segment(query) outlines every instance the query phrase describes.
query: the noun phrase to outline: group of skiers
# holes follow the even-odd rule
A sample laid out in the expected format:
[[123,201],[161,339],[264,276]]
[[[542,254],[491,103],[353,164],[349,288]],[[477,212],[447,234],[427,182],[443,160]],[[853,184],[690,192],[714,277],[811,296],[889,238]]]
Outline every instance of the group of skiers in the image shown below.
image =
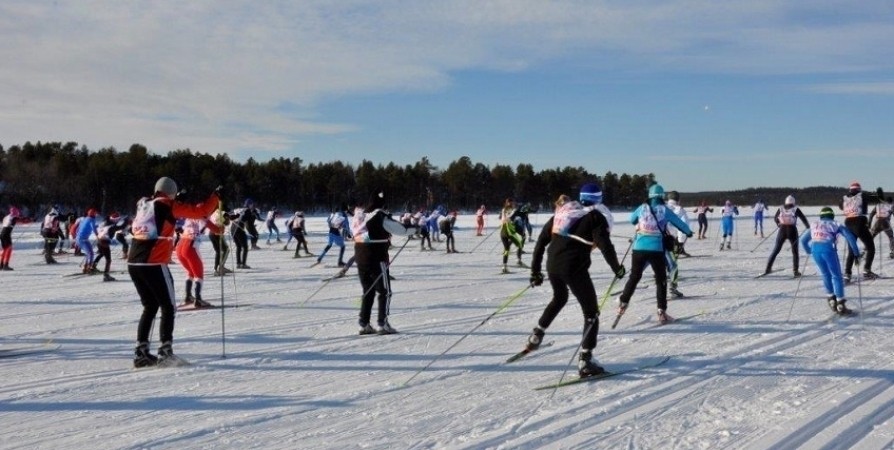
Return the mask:
[[[174,317],[177,306],[169,264],[174,251],[187,273],[186,296],[180,306],[211,307],[202,297],[204,266],[194,243],[207,231],[215,251],[214,275],[224,275],[228,250],[225,235],[228,230],[236,247],[236,268],[247,269],[248,247],[257,248],[258,232],[254,223],[262,217],[250,198],[234,211],[223,211],[219,188],[198,205],[180,201],[175,180],[162,176],[155,185],[154,194],[139,201],[133,218],[113,213],[98,224],[96,209],[89,209],[71,228],[70,236],[84,256],[83,273],[96,273],[98,263],[105,257],[104,279],[109,280],[111,238],[123,242],[129,273],[143,306],[137,332],[134,367],[184,364],[173,352]],[[530,285],[538,286],[548,279],[554,293],[527,341],[526,350],[535,351],[543,341],[546,330],[573,294],[581,305],[584,320],[578,367],[580,377],[595,376],[604,370],[593,357],[599,329],[599,308],[589,272],[591,251],[598,247],[617,281],[628,274],[611,241],[613,218],[596,183],[582,185],[577,200],[562,194],[555,203],[555,212],[540,231],[528,266],[522,261],[524,243],[533,240],[528,207],[507,198],[500,211],[499,235],[503,246],[502,269],[508,273],[508,260],[514,245],[517,266],[530,268]],[[351,210],[344,203],[327,217],[327,246],[316,256],[307,249],[304,213],[298,210],[286,223],[290,238],[298,242],[294,257],[315,256],[318,265],[333,246],[339,247],[337,265],[343,271],[356,263],[362,294],[358,323],[360,334],[392,334],[398,332],[388,321],[392,293],[389,250],[394,236],[420,239],[422,250],[431,249],[431,235],[444,235],[448,254],[455,251],[453,229],[457,213],[441,206],[392,219],[384,192],[376,192],[366,203]],[[854,181],[839,206],[845,217],[844,224],[836,223],[832,208],[822,208],[819,220],[811,224],[790,195],[773,215],[777,236],[763,275],[769,274],[786,240],[792,248],[794,277],[800,277],[799,245],[811,256],[823,281],[830,309],[841,315],[851,314],[843,288],[852,278],[853,264],[864,261],[863,278],[873,278],[874,236],[883,232],[891,238],[891,198],[884,198],[882,189],[868,194]],[[688,216],[676,191],[667,192],[655,182],[649,187],[647,200],[629,215],[635,234],[630,240],[631,258],[629,276],[619,297],[618,318],[625,312],[647,265],[653,271],[658,321],[662,324],[675,320],[667,313],[668,292],[677,297],[678,258],[686,257],[685,242],[695,234],[688,224]],[[46,263],[54,264],[53,253],[63,236],[60,209],[55,206],[44,219],[40,232],[44,238]],[[12,206],[0,224],[0,270],[11,270],[12,230],[22,213]],[[721,208],[721,251],[731,249],[734,218],[739,214],[738,207],[727,200]],[[707,239],[707,213],[714,211],[703,202],[691,212],[698,214],[698,239]],[[161,310],[160,343],[156,356],[150,352],[149,335],[155,315]],[[267,243],[282,242],[275,221],[279,214],[273,209],[266,214]],[[763,237],[763,213],[770,210],[761,198],[755,205],[755,236]],[[837,255],[837,235],[842,235],[850,248],[843,273]],[[487,208],[483,204],[476,213],[476,236],[482,236]],[[347,263],[343,261],[348,238],[354,242],[354,255]],[[99,254],[93,255],[91,236],[96,239]],[[798,220],[810,231],[798,235]],[[375,326],[372,321],[372,307],[378,304]],[[128,252],[125,234],[133,234]],[[541,271],[546,253],[546,275]],[[863,243],[864,253],[859,250],[857,238]],[[894,258],[894,242],[889,255]],[[871,229],[868,221],[876,219]]]

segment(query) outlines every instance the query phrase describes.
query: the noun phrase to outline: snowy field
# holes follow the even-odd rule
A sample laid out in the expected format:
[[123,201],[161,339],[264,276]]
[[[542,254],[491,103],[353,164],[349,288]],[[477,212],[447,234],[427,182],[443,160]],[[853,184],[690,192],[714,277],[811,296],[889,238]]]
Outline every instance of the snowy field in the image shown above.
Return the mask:
[[[831,319],[819,277],[810,261],[801,280],[793,279],[788,244],[776,260],[778,272],[758,280],[776,236],[762,242],[752,234],[750,209],[737,222],[740,231],[730,251],[718,252],[718,221],[711,220],[708,240],[690,240],[686,250],[697,257],[681,260],[680,290],[688,297],[670,301],[668,313],[676,317],[699,316],[656,328],[654,286],[649,269],[617,329],[609,330],[617,300],[611,297],[602,315],[596,358],[609,370],[626,370],[670,355],[663,366],[551,391],[532,388],[558,382],[575,352],[582,326],[579,305],[572,299],[547,333],[546,341],[555,343],[513,364],[504,364],[505,358],[520,350],[552,293],[546,285],[524,291],[505,310],[482,322],[529,283],[527,269],[500,276],[501,249],[492,214],[484,237],[475,236],[472,216],[459,217],[456,248],[467,253],[445,254],[442,241],[433,252],[420,252],[418,241],[410,241],[395,259],[391,323],[402,333],[390,336],[357,336],[360,288],[355,272],[324,285],[320,278],[336,273],[334,249],[324,260],[328,267],[309,268],[313,258],[294,259],[277,244],[248,254],[249,269],[223,279],[207,277],[204,299],[237,307],[177,314],[174,351],[196,364],[189,368],[133,370],[131,364],[140,305],[121,259],[112,261],[116,282],[102,282],[100,276],[62,277],[78,271],[79,257],[61,256],[57,266],[42,263],[36,225],[16,226],[12,272],[0,272],[0,349],[24,343],[58,345],[58,350],[0,360],[0,447],[7,449],[604,449],[893,449],[894,445],[894,283],[891,278],[848,285],[849,307],[864,311],[862,317]],[[311,252],[318,253],[325,244],[324,218],[308,218]],[[612,280],[600,255],[595,254],[591,275],[601,297]],[[618,214],[614,242],[621,257],[633,228]],[[874,269],[879,274],[894,274],[885,242]],[[209,274],[214,255],[207,241],[200,248]],[[185,272],[176,264],[172,268],[181,297]],[[438,357],[479,324],[478,330]],[[805,208],[812,221],[819,208]],[[765,220],[767,234],[776,227]],[[533,218],[540,226],[548,216]]]

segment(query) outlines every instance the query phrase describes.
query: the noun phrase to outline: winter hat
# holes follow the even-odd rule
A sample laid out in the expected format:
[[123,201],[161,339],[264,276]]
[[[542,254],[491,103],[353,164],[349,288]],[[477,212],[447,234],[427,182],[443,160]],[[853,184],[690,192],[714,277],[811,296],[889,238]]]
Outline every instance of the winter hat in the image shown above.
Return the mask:
[[254,204],[253,200],[250,198],[246,198],[243,206],[247,208],[252,207]]
[[109,215],[108,219],[113,222],[117,222],[120,218],[120,216],[118,212],[113,212]]
[[174,180],[168,177],[162,177],[158,179],[155,185],[155,189],[154,189],[156,193],[161,193],[172,199],[177,195],[178,189],[177,185]]
[[665,194],[663,187],[658,183],[652,185],[649,189],[648,197],[651,199],[656,198],[663,199]]
[[593,183],[589,183],[582,186],[580,190],[579,199],[583,204],[587,205],[598,204],[602,202],[602,192],[600,188],[597,184]]
[[369,204],[370,209],[379,209],[385,207],[385,199],[383,191],[375,191],[370,197]]
[[679,201],[679,197],[680,197],[679,193],[676,191],[669,191],[667,194],[667,198],[674,201]]
[[849,190],[853,192],[858,192],[862,190],[860,183],[856,181],[852,181],[849,186]]
[[86,215],[89,217],[96,217],[97,213],[97,212],[94,208],[90,208],[89,210],[88,208]]
[[785,198],[785,205],[795,205],[796,203],[795,198],[791,195],[790,195]]
[[820,214],[819,214],[821,219],[833,219],[834,217],[834,211],[829,207],[824,207],[820,210]]
[[730,200],[726,200],[725,202],[725,206],[732,206],[732,204]]
[[9,210],[9,214],[11,217],[16,218],[20,217],[20,211],[17,207],[13,206],[11,206]]

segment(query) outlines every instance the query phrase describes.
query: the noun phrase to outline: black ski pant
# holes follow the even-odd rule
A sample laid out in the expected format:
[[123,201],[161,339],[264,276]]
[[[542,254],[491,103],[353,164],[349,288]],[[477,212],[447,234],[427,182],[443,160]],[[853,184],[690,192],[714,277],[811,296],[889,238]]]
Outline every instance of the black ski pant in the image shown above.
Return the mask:
[[581,346],[582,351],[590,351],[596,347],[597,336],[599,327],[598,320],[599,313],[596,292],[587,270],[583,269],[571,274],[557,273],[548,273],[548,278],[552,287],[553,295],[551,302],[545,308],[538,322],[538,326],[542,329],[547,329],[566,304],[569,298],[569,291],[574,295],[581,307],[584,319],[584,325]]
[[111,259],[110,241],[105,239],[100,239],[97,243],[97,255],[92,264],[93,268],[95,269],[101,259],[105,258],[106,262],[105,263],[104,273],[109,275]]
[[161,310],[161,320],[159,328],[159,337],[162,344],[172,342],[176,308],[173,279],[167,265],[128,265],[128,271],[138,293],[143,309],[139,322],[137,332],[137,343],[148,343],[154,319],[160,308]]
[[629,303],[647,265],[651,266],[654,275],[656,291],[657,306],[659,310],[666,310],[667,306],[667,265],[663,251],[632,250],[631,267],[630,274],[620,298],[620,303]]
[[697,219],[699,227],[698,231],[698,235],[701,237],[705,237],[708,227],[708,221],[706,215],[702,214],[703,215],[699,215]]
[[[864,272],[870,272],[872,267],[875,255],[875,247],[873,238],[868,225],[868,218],[864,216],[846,218],[844,224],[864,245]],[[855,259],[849,245],[847,248],[847,253],[845,267],[845,274],[851,274]]]
[[792,225],[780,225],[775,243],[774,249],[772,251],[766,266],[766,273],[771,271],[776,258],[780,252],[785,241],[789,241],[793,257],[793,270],[798,271],[800,266],[799,261],[798,234],[796,226]]
[[232,233],[233,240],[236,247],[236,258],[237,266],[241,266],[247,263],[248,247],[248,238],[245,230],[239,227]]
[[891,228],[890,222],[890,218],[886,218],[884,219],[876,219],[876,220],[871,229],[871,233],[873,238],[874,239],[878,234],[883,233],[888,237],[889,241],[889,252],[894,254],[894,233]]
[[380,327],[385,324],[389,315],[391,294],[390,279],[388,273],[387,261],[377,263],[373,263],[369,265],[358,265],[358,274],[363,291],[359,321],[360,326],[364,326],[370,323],[373,304],[377,297],[378,300],[378,313],[377,322]]
[[223,235],[217,235],[211,234],[210,238],[215,255],[214,268],[215,271],[221,271],[226,262],[227,255],[229,251],[229,247],[226,242]]

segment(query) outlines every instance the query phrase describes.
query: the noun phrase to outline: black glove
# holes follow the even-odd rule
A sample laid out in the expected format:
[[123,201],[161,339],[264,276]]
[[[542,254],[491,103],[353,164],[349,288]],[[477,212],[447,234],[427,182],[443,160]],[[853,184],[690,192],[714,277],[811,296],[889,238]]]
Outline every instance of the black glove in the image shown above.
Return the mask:
[[626,270],[624,266],[620,266],[616,272],[615,273],[615,278],[619,279],[623,278],[626,274]]
[[694,234],[691,232],[690,232],[686,234],[687,238],[689,238],[693,237]]
[[541,286],[544,280],[544,277],[542,273],[538,271],[539,272],[532,272],[530,278],[530,283],[532,287],[535,286]]

